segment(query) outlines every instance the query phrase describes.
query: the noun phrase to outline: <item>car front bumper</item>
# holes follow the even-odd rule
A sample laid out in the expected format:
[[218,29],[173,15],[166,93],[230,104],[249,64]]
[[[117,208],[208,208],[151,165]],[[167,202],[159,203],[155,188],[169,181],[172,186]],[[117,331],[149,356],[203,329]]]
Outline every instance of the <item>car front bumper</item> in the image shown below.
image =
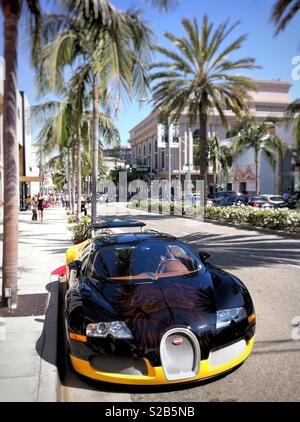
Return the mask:
[[219,375],[228,371],[242,363],[249,355],[252,350],[254,342],[254,336],[248,341],[246,341],[246,345],[241,352],[236,355],[237,351],[233,352],[230,345],[211,352],[207,360],[200,360],[199,370],[196,376],[189,378],[174,380],[171,381],[166,378],[162,367],[153,367],[145,357],[144,359],[147,369],[147,375],[131,375],[119,373],[105,372],[99,370],[93,367],[89,360],[81,359],[70,354],[71,362],[75,371],[89,378],[105,382],[133,385],[157,385],[176,384],[186,382],[192,382],[205,379]]

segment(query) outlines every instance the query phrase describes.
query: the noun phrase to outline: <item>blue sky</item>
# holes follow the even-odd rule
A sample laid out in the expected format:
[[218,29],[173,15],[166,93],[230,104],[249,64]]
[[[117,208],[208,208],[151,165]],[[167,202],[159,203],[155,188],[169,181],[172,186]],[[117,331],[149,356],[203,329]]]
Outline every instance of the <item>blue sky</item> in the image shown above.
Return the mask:
[[[236,29],[233,35],[237,37],[242,34],[248,34],[248,38],[240,52],[240,56],[247,57],[254,57],[256,61],[263,68],[251,71],[251,76],[260,79],[278,79],[290,81],[293,85],[291,89],[291,99],[298,97],[300,90],[300,81],[293,81],[291,75],[293,67],[291,61],[294,56],[300,56],[300,33],[299,28],[300,14],[296,17],[283,33],[274,38],[274,27],[270,20],[271,10],[275,0],[181,0],[180,5],[167,13],[161,13],[141,0],[132,1],[122,0],[112,0],[113,5],[126,10],[129,6],[143,7],[143,15],[152,28],[157,38],[157,42],[166,46],[170,46],[169,42],[164,38],[164,32],[168,31],[178,35],[183,33],[181,19],[185,17],[191,19],[196,17],[201,21],[203,14],[207,14],[210,20],[217,24],[229,18],[233,22],[239,20],[240,24]],[[19,32],[19,63],[18,86],[20,90],[24,90],[32,106],[42,99],[37,101],[33,80],[34,74],[30,66],[29,47],[28,37],[21,26]],[[129,130],[151,111],[150,106],[140,107],[138,100],[124,106],[116,122],[121,134],[122,144],[126,144],[129,137]],[[3,55],[3,40],[1,36],[0,41],[0,55]],[[1,15],[0,25],[3,29],[3,20]]]

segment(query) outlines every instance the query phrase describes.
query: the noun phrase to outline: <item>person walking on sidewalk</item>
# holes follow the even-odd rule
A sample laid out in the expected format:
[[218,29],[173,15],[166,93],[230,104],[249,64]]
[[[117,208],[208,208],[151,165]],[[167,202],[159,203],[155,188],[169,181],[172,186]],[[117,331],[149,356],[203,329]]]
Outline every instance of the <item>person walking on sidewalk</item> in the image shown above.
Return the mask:
[[37,204],[38,206],[37,198],[35,195],[32,199],[32,221],[37,221]]
[[41,191],[40,193],[39,191],[37,200],[38,202],[38,208],[39,220],[42,224],[43,223],[43,219],[44,203],[44,197]]

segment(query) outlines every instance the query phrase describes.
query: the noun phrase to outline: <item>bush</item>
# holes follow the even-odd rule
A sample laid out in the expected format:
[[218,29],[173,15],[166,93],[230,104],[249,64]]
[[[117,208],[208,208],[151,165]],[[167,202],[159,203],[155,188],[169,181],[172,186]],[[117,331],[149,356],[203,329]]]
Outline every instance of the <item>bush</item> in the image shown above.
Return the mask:
[[71,215],[68,215],[68,224],[76,223],[77,221],[77,216],[73,214],[69,214]]
[[[205,209],[205,218],[226,222],[230,222],[240,224],[247,224],[252,226],[280,230],[284,230],[292,232],[300,232],[300,214],[299,212],[286,209],[255,209],[249,206],[216,207],[208,205]],[[180,205],[168,202],[156,201],[154,209],[152,205],[152,212],[157,212],[167,214],[172,214],[176,213],[181,214]],[[136,200],[131,203],[131,207],[139,208],[150,212],[151,210],[149,200]],[[199,207],[194,206],[185,207],[184,214],[190,216],[201,215]]]
[[227,221],[237,223],[246,223],[252,226],[259,227],[281,230],[286,230],[294,232],[300,232],[300,214],[294,211],[287,209],[257,209],[247,206],[216,207],[212,206],[207,206],[205,210],[205,217],[208,218],[221,221]]
[[92,232],[90,228],[89,229],[90,221],[90,217],[86,216],[82,218],[82,220],[78,223],[71,227],[69,227],[69,229],[73,234],[73,242],[74,244],[78,244],[92,237]]
[[199,206],[189,204],[184,207],[182,202],[181,202],[154,200],[146,199],[148,200],[137,200],[130,202],[129,207],[132,208],[139,208],[146,211],[150,212],[163,214],[168,215],[180,215],[195,216],[201,214],[201,210]]

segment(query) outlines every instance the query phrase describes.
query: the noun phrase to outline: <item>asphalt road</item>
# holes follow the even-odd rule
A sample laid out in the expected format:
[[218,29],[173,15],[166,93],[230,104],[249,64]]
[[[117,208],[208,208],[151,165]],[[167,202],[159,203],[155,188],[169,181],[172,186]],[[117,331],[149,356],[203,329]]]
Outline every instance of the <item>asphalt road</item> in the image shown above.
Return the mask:
[[[231,401],[300,401],[300,342],[292,339],[292,319],[296,316],[300,316],[300,237],[275,233],[265,233],[240,228],[207,223],[178,217],[147,215],[136,210],[129,212],[136,216],[140,215],[150,228],[173,234],[195,248],[207,250],[213,254],[212,262],[241,278],[249,290],[255,304],[257,319],[256,339],[253,352],[242,366],[223,377],[209,382],[171,387],[135,387],[117,386],[87,381],[77,375],[68,367],[62,381],[61,394],[61,401],[125,401],[129,402],[150,401],[168,402]],[[101,214],[116,215],[116,208],[112,203],[101,207]],[[120,205],[119,216],[124,218],[126,211]]]

